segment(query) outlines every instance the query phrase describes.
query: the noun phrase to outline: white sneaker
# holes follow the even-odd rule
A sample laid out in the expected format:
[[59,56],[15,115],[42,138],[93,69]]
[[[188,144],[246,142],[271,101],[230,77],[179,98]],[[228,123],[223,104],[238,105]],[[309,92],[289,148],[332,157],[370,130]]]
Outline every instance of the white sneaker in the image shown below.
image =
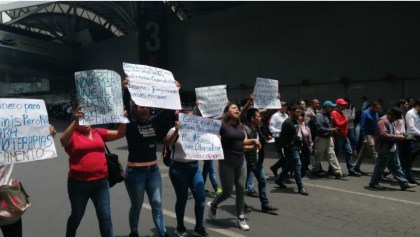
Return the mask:
[[238,218],[237,223],[238,223],[238,227],[243,230],[246,231],[248,231],[250,228],[248,224],[246,222],[245,218],[239,219],[241,218]]
[[216,219],[216,209],[212,208],[211,201],[209,201],[208,203],[207,201],[207,206],[209,210],[208,211],[208,217],[213,221],[217,220]]

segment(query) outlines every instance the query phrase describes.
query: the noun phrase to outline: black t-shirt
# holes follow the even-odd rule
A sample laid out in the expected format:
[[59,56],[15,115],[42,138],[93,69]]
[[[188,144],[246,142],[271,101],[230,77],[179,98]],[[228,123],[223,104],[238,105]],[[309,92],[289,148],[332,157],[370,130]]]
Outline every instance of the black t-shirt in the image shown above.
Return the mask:
[[153,123],[149,121],[145,123],[140,123],[133,119],[131,119],[129,124],[127,125],[126,136],[128,147],[129,152],[128,161],[131,162],[146,162],[153,161],[157,159],[156,152],[156,133],[155,128]]
[[220,130],[221,140],[222,146],[224,153],[225,159],[234,158],[243,158],[244,156],[244,145],[245,133],[242,126],[240,125],[236,125],[222,122],[222,124]]

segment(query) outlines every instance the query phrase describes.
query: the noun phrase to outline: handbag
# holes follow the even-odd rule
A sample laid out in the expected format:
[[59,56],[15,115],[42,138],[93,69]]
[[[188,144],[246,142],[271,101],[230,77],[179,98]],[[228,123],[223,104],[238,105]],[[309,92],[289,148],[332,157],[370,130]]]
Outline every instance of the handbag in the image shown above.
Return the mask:
[[162,153],[162,159],[164,164],[168,167],[171,165],[174,153],[175,153],[175,144],[177,141],[179,136],[177,136],[172,145],[173,146],[163,146]]
[[125,174],[122,166],[118,158],[118,155],[114,154],[112,154],[106,144],[105,145],[105,154],[107,162],[108,172],[108,178],[109,186],[112,187],[116,184],[122,182],[125,178]]
[[29,199],[29,195],[28,195],[23,187],[21,182],[16,178],[12,180],[10,185],[4,185],[0,186],[0,226],[8,225],[16,223],[21,217],[25,211],[29,208],[31,204]]

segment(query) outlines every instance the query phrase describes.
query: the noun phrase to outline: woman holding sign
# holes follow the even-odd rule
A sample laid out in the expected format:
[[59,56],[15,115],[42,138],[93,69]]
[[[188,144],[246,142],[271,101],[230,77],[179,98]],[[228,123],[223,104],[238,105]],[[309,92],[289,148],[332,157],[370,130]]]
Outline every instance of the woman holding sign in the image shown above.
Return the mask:
[[[194,209],[196,222],[195,228],[193,232],[193,236],[200,237],[209,237],[210,235],[205,231],[203,218],[204,214],[204,208],[206,196],[204,189],[203,175],[199,167],[198,160],[185,159],[186,155],[178,138],[179,137],[178,133],[180,126],[180,124],[177,120],[174,127],[170,129],[163,143],[170,148],[174,144],[172,162],[169,171],[169,176],[173,185],[177,198],[175,206],[175,209],[177,221],[177,226],[175,230],[175,235],[180,237],[188,235],[184,223],[184,215],[188,197],[188,187],[190,189],[195,201]],[[192,109],[184,108],[181,112],[189,115],[193,115]]]
[[[125,107],[129,108],[128,113],[129,122],[126,136],[129,153],[126,171],[125,184],[131,203],[129,214],[129,219],[130,231],[129,237],[138,237],[138,228],[140,213],[144,198],[144,193],[147,192],[152,210],[153,221],[160,236],[167,236],[164,222],[162,206],[162,182],[156,154],[157,130],[160,118],[166,118],[175,111],[167,110],[163,110],[152,117],[149,108],[137,105],[131,100],[131,96],[128,87],[129,80],[126,78],[123,82],[124,91],[123,92],[123,99]],[[181,85],[177,83],[178,89]]]
[[249,227],[245,220],[244,211],[244,205],[245,181],[247,176],[244,152],[245,150],[256,150],[261,148],[261,145],[258,139],[246,139],[242,124],[240,122],[240,112],[236,104],[229,103],[224,110],[220,133],[224,156],[224,160],[219,160],[219,174],[223,192],[215,198],[213,202],[208,202],[207,205],[210,209],[209,214],[210,219],[214,220],[216,217],[216,211],[219,204],[231,196],[233,189],[234,184],[235,186],[236,193],[237,223],[242,230],[249,230]]
[[73,120],[61,136],[60,141],[65,150],[69,156],[69,164],[70,168],[67,187],[71,206],[71,215],[69,216],[67,224],[66,237],[76,236],[76,232],[79,225],[84,214],[88,200],[91,199],[95,207],[99,223],[100,231],[102,237],[113,237],[113,229],[111,219],[110,203],[109,186],[107,177],[108,173],[107,163],[104,151],[105,147],[104,141],[112,141],[124,137],[126,130],[126,124],[120,123],[118,130],[110,130],[98,128],[94,129],[87,125],[79,125],[78,120],[84,116],[83,110],[79,106],[73,115]]

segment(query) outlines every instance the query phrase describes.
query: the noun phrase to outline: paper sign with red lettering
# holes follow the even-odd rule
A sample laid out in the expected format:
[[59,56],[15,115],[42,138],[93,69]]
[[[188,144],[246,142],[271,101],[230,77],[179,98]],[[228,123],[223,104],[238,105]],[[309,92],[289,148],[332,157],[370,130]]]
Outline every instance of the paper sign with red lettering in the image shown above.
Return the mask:
[[57,157],[56,149],[53,138],[50,134],[49,127],[49,123],[47,110],[43,100],[25,99],[14,99],[0,99],[0,165],[7,164],[20,163],[32,161],[41,160]]

